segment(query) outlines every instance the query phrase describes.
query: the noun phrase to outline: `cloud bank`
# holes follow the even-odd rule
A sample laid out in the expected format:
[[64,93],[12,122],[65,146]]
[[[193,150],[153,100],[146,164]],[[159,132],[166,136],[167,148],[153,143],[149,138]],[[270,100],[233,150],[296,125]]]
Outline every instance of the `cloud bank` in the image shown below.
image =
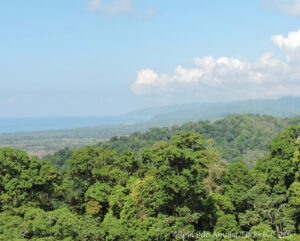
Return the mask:
[[280,11],[289,15],[300,17],[300,0],[265,0],[265,3],[268,8],[271,9]]
[[156,11],[150,8],[146,9],[144,13],[139,13],[134,11],[133,7],[135,0],[90,0],[90,1],[87,8],[88,11],[112,16],[113,15],[123,14],[127,14],[136,17],[151,17],[155,15]]
[[116,0],[112,1],[104,0],[92,0],[89,2],[88,9],[88,10],[94,12],[98,12],[110,15],[118,14],[123,13],[130,13],[132,10],[133,0]]
[[258,98],[268,98],[277,97],[285,95],[300,95],[300,31],[288,33],[288,36],[278,35],[271,37],[272,42],[285,54],[286,60],[275,59],[274,52],[268,52],[264,54],[256,61],[250,62],[236,58],[223,57],[215,58],[213,56],[197,57],[193,60],[194,68],[185,68],[180,65],[176,67],[173,74],[159,74],[151,69],[142,69],[138,71],[136,80],[131,87],[132,91],[137,95],[151,96],[152,95],[179,94],[184,92],[196,96],[200,96],[207,100],[216,100],[216,95],[223,99]]

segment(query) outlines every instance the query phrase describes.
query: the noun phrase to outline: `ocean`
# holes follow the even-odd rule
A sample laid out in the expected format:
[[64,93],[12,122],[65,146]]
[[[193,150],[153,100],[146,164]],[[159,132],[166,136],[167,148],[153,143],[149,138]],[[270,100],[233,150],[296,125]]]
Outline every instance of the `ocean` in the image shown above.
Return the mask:
[[0,134],[9,133],[27,132],[38,131],[50,130],[69,129],[75,128],[95,126],[104,125],[113,125],[133,123],[131,122],[133,121],[126,117],[47,117],[39,118],[34,117],[30,118],[0,118]]

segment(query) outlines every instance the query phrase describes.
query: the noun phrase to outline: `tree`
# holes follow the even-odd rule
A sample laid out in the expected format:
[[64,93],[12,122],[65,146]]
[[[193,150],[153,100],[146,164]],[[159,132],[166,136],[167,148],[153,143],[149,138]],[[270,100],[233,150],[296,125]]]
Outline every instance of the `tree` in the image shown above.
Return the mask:
[[224,185],[224,195],[228,197],[229,199],[234,205],[237,212],[243,212],[249,207],[247,201],[247,191],[255,185],[255,179],[254,175],[251,170],[249,170],[247,166],[242,161],[238,161],[231,164],[229,166],[223,181]]
[[267,165],[268,165],[267,174],[267,181],[271,186],[274,192],[279,193],[277,194],[285,193],[289,187],[295,180],[299,164],[294,157],[296,150],[298,146],[298,141],[300,134],[300,126],[291,126],[281,134],[273,140],[270,146],[270,155]]
[[40,207],[48,210],[53,208],[53,201],[57,200],[61,194],[60,181],[60,176],[55,171],[55,167],[49,163],[37,160],[36,156],[31,158],[23,151],[10,148],[2,148],[0,151],[0,210],[8,210],[15,207],[28,206]]
[[229,233],[237,234],[239,231],[239,229],[236,220],[234,216],[230,214],[226,215],[225,215],[218,218],[214,231],[220,234],[224,234],[225,235]]
[[240,213],[239,217],[241,225],[250,229],[254,226],[264,223],[271,226],[271,227],[275,228],[277,235],[281,237],[286,233],[291,233],[295,232],[294,210],[289,204],[287,195],[272,193],[272,190],[270,186],[264,183],[259,183],[247,192],[247,199],[252,208],[250,208],[244,213]]

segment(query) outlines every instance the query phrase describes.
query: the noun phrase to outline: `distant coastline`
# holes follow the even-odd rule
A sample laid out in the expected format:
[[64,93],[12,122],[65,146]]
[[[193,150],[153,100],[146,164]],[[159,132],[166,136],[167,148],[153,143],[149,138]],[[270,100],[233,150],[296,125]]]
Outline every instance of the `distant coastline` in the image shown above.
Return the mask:
[[53,118],[49,117],[32,117],[28,118],[0,118],[0,134],[17,133],[24,132],[45,131],[52,130],[71,129],[75,128],[96,126],[103,125],[110,125],[129,124],[130,120],[125,117],[57,117]]
[[18,133],[23,132],[50,131],[72,129],[86,127],[99,127],[142,123],[149,127],[158,126],[170,126],[174,124],[181,124],[188,121],[209,120],[214,121],[225,117],[232,114],[250,113],[255,114],[264,114],[276,117],[291,117],[300,114],[300,97],[295,97],[288,96],[277,99],[253,99],[229,102],[201,103],[193,103],[181,105],[165,106],[142,109],[130,112],[124,115],[114,116],[102,116],[68,117],[39,117],[17,118],[0,118],[0,134]]

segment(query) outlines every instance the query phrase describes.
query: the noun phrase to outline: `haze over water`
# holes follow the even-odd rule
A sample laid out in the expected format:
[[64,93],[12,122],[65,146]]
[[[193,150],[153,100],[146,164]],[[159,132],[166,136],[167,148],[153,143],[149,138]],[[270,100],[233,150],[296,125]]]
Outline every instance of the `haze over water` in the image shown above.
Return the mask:
[[124,117],[47,117],[40,118],[34,117],[30,118],[0,118],[0,134],[7,133],[27,132],[49,130],[70,129],[74,128],[94,126],[101,125],[111,125],[124,124],[129,123],[129,120]]

